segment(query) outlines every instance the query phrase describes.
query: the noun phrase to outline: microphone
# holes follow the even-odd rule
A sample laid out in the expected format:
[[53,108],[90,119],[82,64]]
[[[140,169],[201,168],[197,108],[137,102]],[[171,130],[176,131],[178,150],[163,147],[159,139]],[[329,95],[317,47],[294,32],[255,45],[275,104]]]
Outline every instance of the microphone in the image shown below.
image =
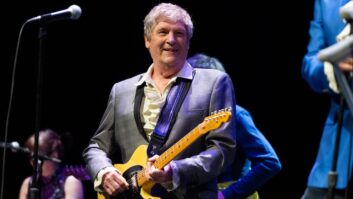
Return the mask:
[[31,23],[48,24],[55,21],[70,19],[73,20],[77,20],[81,15],[82,11],[80,7],[76,5],[71,5],[70,7],[64,10],[59,11],[42,15],[40,15],[36,17],[30,18],[32,19],[27,20],[27,22]]
[[22,147],[20,147],[20,144],[16,141],[14,141],[9,143],[1,142],[0,143],[0,147],[3,148],[11,149],[11,151],[16,152],[22,152],[28,154],[30,154],[31,153],[28,148]]
[[[11,151],[16,152],[21,152],[26,154],[32,157],[33,157],[33,153],[27,148],[25,147],[21,147],[19,143],[16,141],[15,141],[8,143],[4,142],[0,142],[0,148],[12,149],[11,150]],[[61,163],[61,160],[56,158],[50,157],[49,157],[46,155],[39,153],[38,152],[38,156],[40,159],[47,160],[57,163]]]
[[320,51],[319,50],[318,56],[321,61],[325,61],[333,63],[337,63],[348,57],[352,54],[353,46],[353,36],[351,35],[345,39],[326,48]]
[[346,21],[351,22],[353,21],[353,2],[351,1],[350,1],[341,7],[340,8],[340,12],[341,18],[345,19]]

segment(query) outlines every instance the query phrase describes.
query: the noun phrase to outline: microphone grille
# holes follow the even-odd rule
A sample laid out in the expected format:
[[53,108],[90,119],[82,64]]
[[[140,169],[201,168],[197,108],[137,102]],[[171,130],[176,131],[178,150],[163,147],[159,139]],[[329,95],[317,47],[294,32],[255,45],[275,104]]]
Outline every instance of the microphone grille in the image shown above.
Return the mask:
[[19,143],[16,141],[11,142],[10,144],[13,148],[17,148],[20,147]]
[[77,5],[71,5],[69,8],[69,9],[71,13],[71,19],[76,20],[80,17],[82,12],[81,8]]

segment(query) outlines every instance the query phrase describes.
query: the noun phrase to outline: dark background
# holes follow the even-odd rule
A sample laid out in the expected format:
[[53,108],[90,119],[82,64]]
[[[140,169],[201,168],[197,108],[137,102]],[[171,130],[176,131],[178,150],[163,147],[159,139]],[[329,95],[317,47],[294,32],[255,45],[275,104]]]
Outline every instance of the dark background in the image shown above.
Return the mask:
[[[300,198],[306,186],[306,180],[315,158],[321,134],[321,130],[328,110],[328,96],[314,93],[300,76],[301,60],[306,51],[309,23],[313,9],[313,0],[285,1],[280,2],[230,1],[221,0],[213,1],[184,1],[171,1],[187,9],[194,21],[195,31],[191,43],[190,55],[200,51],[220,59],[234,82],[238,103],[250,111],[257,125],[272,144],[282,162],[283,170],[258,191],[262,199],[279,198]],[[64,9],[75,3],[82,8],[82,15],[78,21],[57,21],[46,26],[47,34],[44,53],[42,114],[41,128],[49,127],[60,133],[67,142],[66,164],[77,165],[83,164],[82,151],[97,128],[105,108],[111,86],[116,82],[146,71],[151,62],[143,40],[143,18],[153,6],[161,1],[152,0],[140,2],[136,0],[124,1],[23,1],[16,0],[6,3],[1,12],[1,44],[0,67],[1,91],[0,118],[1,136],[0,141],[5,140],[5,125],[8,108],[16,45],[21,26],[28,18]],[[26,138],[34,132],[36,109],[35,102],[38,61],[39,26],[29,24],[23,29],[15,78],[14,91],[8,131],[8,141],[17,141],[22,145]],[[27,157],[23,154],[7,151],[5,170],[4,198],[17,198],[22,179],[32,173]],[[89,181],[85,181],[86,198],[97,198]],[[0,156],[3,160],[3,149]]]

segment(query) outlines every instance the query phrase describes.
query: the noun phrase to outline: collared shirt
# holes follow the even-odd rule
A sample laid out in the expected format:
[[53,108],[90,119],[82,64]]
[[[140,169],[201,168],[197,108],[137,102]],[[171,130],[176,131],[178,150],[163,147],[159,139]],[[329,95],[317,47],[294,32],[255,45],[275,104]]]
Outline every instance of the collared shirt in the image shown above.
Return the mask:
[[142,103],[141,116],[141,120],[144,124],[144,130],[148,138],[150,139],[152,133],[155,127],[159,117],[161,109],[165,103],[168,94],[170,90],[172,85],[176,80],[177,78],[181,78],[192,79],[192,67],[186,62],[180,71],[168,82],[166,87],[162,93],[160,93],[156,86],[154,80],[153,82],[152,75],[153,65],[151,65],[147,71],[136,85],[137,86],[142,85],[145,81],[146,85],[144,88],[144,97]]

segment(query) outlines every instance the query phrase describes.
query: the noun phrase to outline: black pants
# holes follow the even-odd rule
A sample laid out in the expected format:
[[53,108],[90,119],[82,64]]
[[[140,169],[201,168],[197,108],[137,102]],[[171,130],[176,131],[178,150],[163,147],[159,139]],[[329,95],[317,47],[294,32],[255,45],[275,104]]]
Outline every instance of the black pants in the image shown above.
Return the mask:
[[[315,188],[311,187],[307,187],[305,191],[303,197],[302,195],[301,199],[327,199],[328,191],[328,189]],[[341,190],[335,190],[335,195],[334,199],[344,199],[345,190],[339,189]]]

